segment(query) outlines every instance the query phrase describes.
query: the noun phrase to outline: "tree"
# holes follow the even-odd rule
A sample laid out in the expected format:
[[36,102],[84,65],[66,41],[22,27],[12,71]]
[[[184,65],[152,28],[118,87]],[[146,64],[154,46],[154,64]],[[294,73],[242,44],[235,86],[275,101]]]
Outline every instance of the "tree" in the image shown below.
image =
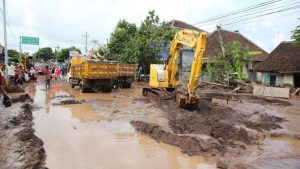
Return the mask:
[[108,59],[115,60],[120,60],[123,54],[124,56],[126,49],[128,46],[128,42],[135,36],[137,29],[136,25],[134,24],[129,23],[125,20],[120,20],[117,25],[114,31],[114,32],[111,33],[108,44],[107,43],[108,51]]
[[56,60],[59,61],[65,61],[63,60],[69,59],[70,55],[69,52],[72,51],[79,51],[77,52],[81,53],[80,49],[75,47],[76,46],[71,46],[73,47],[65,48],[61,49],[56,55]]
[[155,13],[155,11],[149,11],[149,13],[143,21],[139,27],[137,27],[133,24],[129,23],[124,20],[120,21],[111,36],[108,43],[109,57],[111,59],[117,60],[121,62],[132,63],[136,63],[143,64],[147,65],[151,63],[157,63],[160,59],[160,51],[167,46],[168,46],[176,31],[168,25],[168,24],[164,22],[160,22],[159,17]]
[[12,59],[10,60],[17,63],[19,60],[19,56],[20,58],[19,52],[13,49],[10,49],[6,52],[8,52],[8,57],[9,57]]
[[138,32],[132,42],[134,51],[135,50],[139,50],[139,52],[133,51],[134,56],[133,56],[138,63],[148,65],[152,63],[156,63],[161,60],[160,52],[162,49],[167,50],[166,46],[167,47],[169,47],[170,42],[175,34],[175,30],[169,25],[165,22],[160,22],[159,17],[156,15],[154,10],[149,12],[147,17],[146,15],[146,19],[142,22],[140,28],[139,26]]
[[244,73],[243,72],[243,63],[244,63],[249,66],[250,62],[251,56],[259,54],[259,52],[253,51],[251,52],[247,49],[242,46],[241,45],[239,41],[233,41],[233,42],[226,45],[225,46],[225,57],[223,56],[221,52],[216,55],[207,66],[207,70],[210,77],[213,81],[219,80],[223,81],[225,77],[226,77],[231,74],[235,74],[238,76],[230,76],[231,80],[235,80],[244,78],[246,77]]
[[53,50],[52,52],[52,48],[48,47],[43,47],[45,48],[40,48],[37,52],[33,54],[34,59],[41,59],[45,61],[47,61],[53,59],[54,55]]
[[[294,29],[296,30],[292,31],[293,34],[291,38],[294,39],[295,43],[299,45],[300,45],[300,25],[299,25]],[[299,19],[300,21],[300,18]]]

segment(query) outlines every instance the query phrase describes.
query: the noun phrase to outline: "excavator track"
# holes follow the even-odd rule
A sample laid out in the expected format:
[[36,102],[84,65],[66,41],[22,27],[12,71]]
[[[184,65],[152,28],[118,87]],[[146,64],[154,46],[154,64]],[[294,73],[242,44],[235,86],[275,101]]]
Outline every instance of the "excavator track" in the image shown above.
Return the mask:
[[163,102],[165,100],[172,100],[173,98],[172,93],[171,93],[166,90],[161,89],[157,88],[156,88],[147,87],[143,88],[143,96],[144,96],[150,99],[151,100],[158,102]]
[[188,103],[186,95],[180,93],[174,92],[174,88],[169,88],[169,90],[162,88],[156,88],[146,87],[144,88],[143,89],[143,96],[144,96],[156,102],[163,102],[166,100],[174,100],[178,106],[178,107],[192,110],[197,108],[198,102],[199,102],[199,98],[194,98],[189,100],[189,102]]

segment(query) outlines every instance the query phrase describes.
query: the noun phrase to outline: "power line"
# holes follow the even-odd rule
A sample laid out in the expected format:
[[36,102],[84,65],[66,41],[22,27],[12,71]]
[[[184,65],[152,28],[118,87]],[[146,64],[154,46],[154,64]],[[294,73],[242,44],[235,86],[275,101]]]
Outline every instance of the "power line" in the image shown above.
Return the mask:
[[[243,15],[238,16],[222,20],[224,19],[222,19],[218,22],[222,22],[231,20],[245,17],[253,15],[256,15],[260,13],[264,13],[268,11],[272,11],[276,9],[283,9],[285,7],[294,7],[294,5],[296,5],[300,4],[300,2],[295,2],[297,3],[293,3],[281,6],[268,9],[264,9],[264,10],[260,12],[256,12],[256,10],[260,10],[262,9],[257,9],[253,11],[250,12],[252,13],[247,13]],[[208,23],[206,24],[200,26],[202,26],[211,24],[212,23]]]
[[[260,19],[262,20],[258,20],[250,22],[245,22],[239,23],[239,25],[248,24],[260,22],[264,20],[267,20],[265,19]],[[285,15],[281,15],[275,17],[277,18],[278,17],[283,17],[295,14],[299,14],[300,12],[300,11],[296,11],[296,12],[289,13]],[[270,19],[275,18],[273,17],[271,18],[267,18]]]
[[192,25],[198,25],[198,24],[214,20],[222,18],[233,15],[243,12],[251,10],[257,8],[268,5],[282,1],[283,0],[272,0],[270,1],[266,1],[268,2],[261,3],[248,7],[238,10],[232,12],[226,13],[219,15],[218,15],[214,17],[208,18],[204,20],[198,22]]
[[240,22],[252,19],[261,17],[273,14],[282,12],[286,11],[300,8],[300,5],[297,6],[288,8],[287,8],[276,11],[271,12],[264,14],[258,15],[254,17],[247,18],[242,20],[239,20],[234,22],[223,24],[223,26],[229,25]]
[[[15,41],[17,41],[15,36],[14,35],[11,27],[9,23],[11,23],[8,21],[10,21],[8,13],[6,14],[7,18],[6,25],[7,26],[12,37]],[[3,16],[3,12],[1,8],[0,7],[0,11],[2,14]]]
[[[294,10],[300,8],[300,5],[292,7],[279,10],[270,12],[269,13],[265,13],[263,14],[250,17],[234,21],[225,23],[223,24],[221,24],[221,26],[225,26],[234,24],[249,20],[262,17],[265,16],[272,15],[278,13],[286,12],[287,11]],[[212,29],[216,27],[214,26],[212,26],[210,27],[205,29]],[[279,15],[278,17],[280,17]]]

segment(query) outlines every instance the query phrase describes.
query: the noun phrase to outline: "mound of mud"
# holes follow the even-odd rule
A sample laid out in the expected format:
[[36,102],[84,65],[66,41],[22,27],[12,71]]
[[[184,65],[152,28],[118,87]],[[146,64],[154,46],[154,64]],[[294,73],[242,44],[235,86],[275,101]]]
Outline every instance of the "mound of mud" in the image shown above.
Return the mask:
[[33,101],[31,97],[26,93],[26,94],[18,96],[19,97],[15,97],[11,99],[12,103],[23,102],[27,102],[28,101],[32,102]]
[[[33,119],[32,114],[31,98],[26,94],[12,99],[14,103],[11,108],[2,109],[0,106],[0,153],[1,151],[0,160],[0,168],[19,168],[21,169],[34,168],[45,169],[45,162],[46,156],[45,151],[43,147],[43,141],[36,136],[34,134],[33,124],[32,119]],[[23,103],[17,103],[19,102],[25,102]]]
[[[247,109],[246,105],[249,106],[255,106],[255,104],[249,103],[238,103],[239,107],[222,106],[206,101],[201,101],[197,110],[191,111],[183,109],[179,109],[173,101],[165,101],[165,102],[152,105],[159,107],[167,113],[167,126],[164,124],[155,124],[142,121],[132,121],[131,124],[137,130],[145,134],[158,141],[173,145],[181,148],[183,152],[192,155],[196,155],[215,156],[216,154],[223,156],[238,156],[247,152],[246,145],[260,145],[270,130],[281,129],[280,123],[286,121],[284,118],[276,116],[263,111],[268,109],[267,107],[261,105],[262,111],[257,111],[257,109]],[[241,106],[248,110],[239,109]],[[208,138],[210,139],[203,139],[203,136]]]
[[82,101],[79,101],[71,99],[69,100],[64,100],[60,101],[57,103],[53,103],[53,105],[62,105],[77,104],[82,104]]
[[17,85],[9,85],[6,87],[6,91],[9,93],[24,93],[25,91],[23,88]]
[[55,96],[51,97],[51,99],[62,98],[74,98],[74,95],[57,95],[59,96]]
[[161,142],[176,146],[181,148],[184,153],[191,155],[200,155],[207,156],[211,155],[213,156],[222,151],[222,146],[214,139],[210,137],[203,136],[183,135],[174,134],[173,132],[169,132],[165,130],[157,124],[144,122],[142,121],[130,121],[131,124],[136,130],[141,132],[160,142]]

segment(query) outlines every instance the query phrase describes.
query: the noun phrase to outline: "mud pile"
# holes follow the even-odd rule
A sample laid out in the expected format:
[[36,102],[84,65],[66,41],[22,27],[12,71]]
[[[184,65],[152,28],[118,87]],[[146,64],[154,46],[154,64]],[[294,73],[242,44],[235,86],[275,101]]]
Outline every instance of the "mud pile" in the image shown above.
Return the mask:
[[84,100],[79,100],[81,101],[75,100],[73,95],[59,95],[57,96],[51,97],[52,101],[53,101],[52,105],[64,105],[77,104],[81,104],[86,101]]
[[9,85],[6,87],[6,91],[9,93],[24,93],[25,91],[21,86],[17,85]]
[[[268,133],[272,130],[281,129],[280,123],[286,121],[284,118],[263,112],[251,110],[237,111],[237,108],[228,106],[221,106],[211,102],[201,101],[198,106],[198,109],[194,111],[190,111],[178,108],[173,101],[167,101],[158,105],[168,114],[168,126],[162,125],[155,122],[139,121],[140,120],[131,121],[131,125],[137,130],[145,134],[158,141],[173,145],[181,148],[184,153],[191,155],[200,155],[206,157],[215,157],[238,156],[247,153],[247,145],[260,145]],[[247,107],[242,104],[250,104],[255,107],[255,103],[237,103],[242,107]]]
[[5,108],[0,105],[0,153],[0,168],[16,168],[20,169],[35,168],[44,168],[46,155],[43,147],[43,143],[41,139],[34,135],[32,111],[31,103],[32,101],[29,96],[26,94],[19,97],[11,99],[13,103],[11,108]]

